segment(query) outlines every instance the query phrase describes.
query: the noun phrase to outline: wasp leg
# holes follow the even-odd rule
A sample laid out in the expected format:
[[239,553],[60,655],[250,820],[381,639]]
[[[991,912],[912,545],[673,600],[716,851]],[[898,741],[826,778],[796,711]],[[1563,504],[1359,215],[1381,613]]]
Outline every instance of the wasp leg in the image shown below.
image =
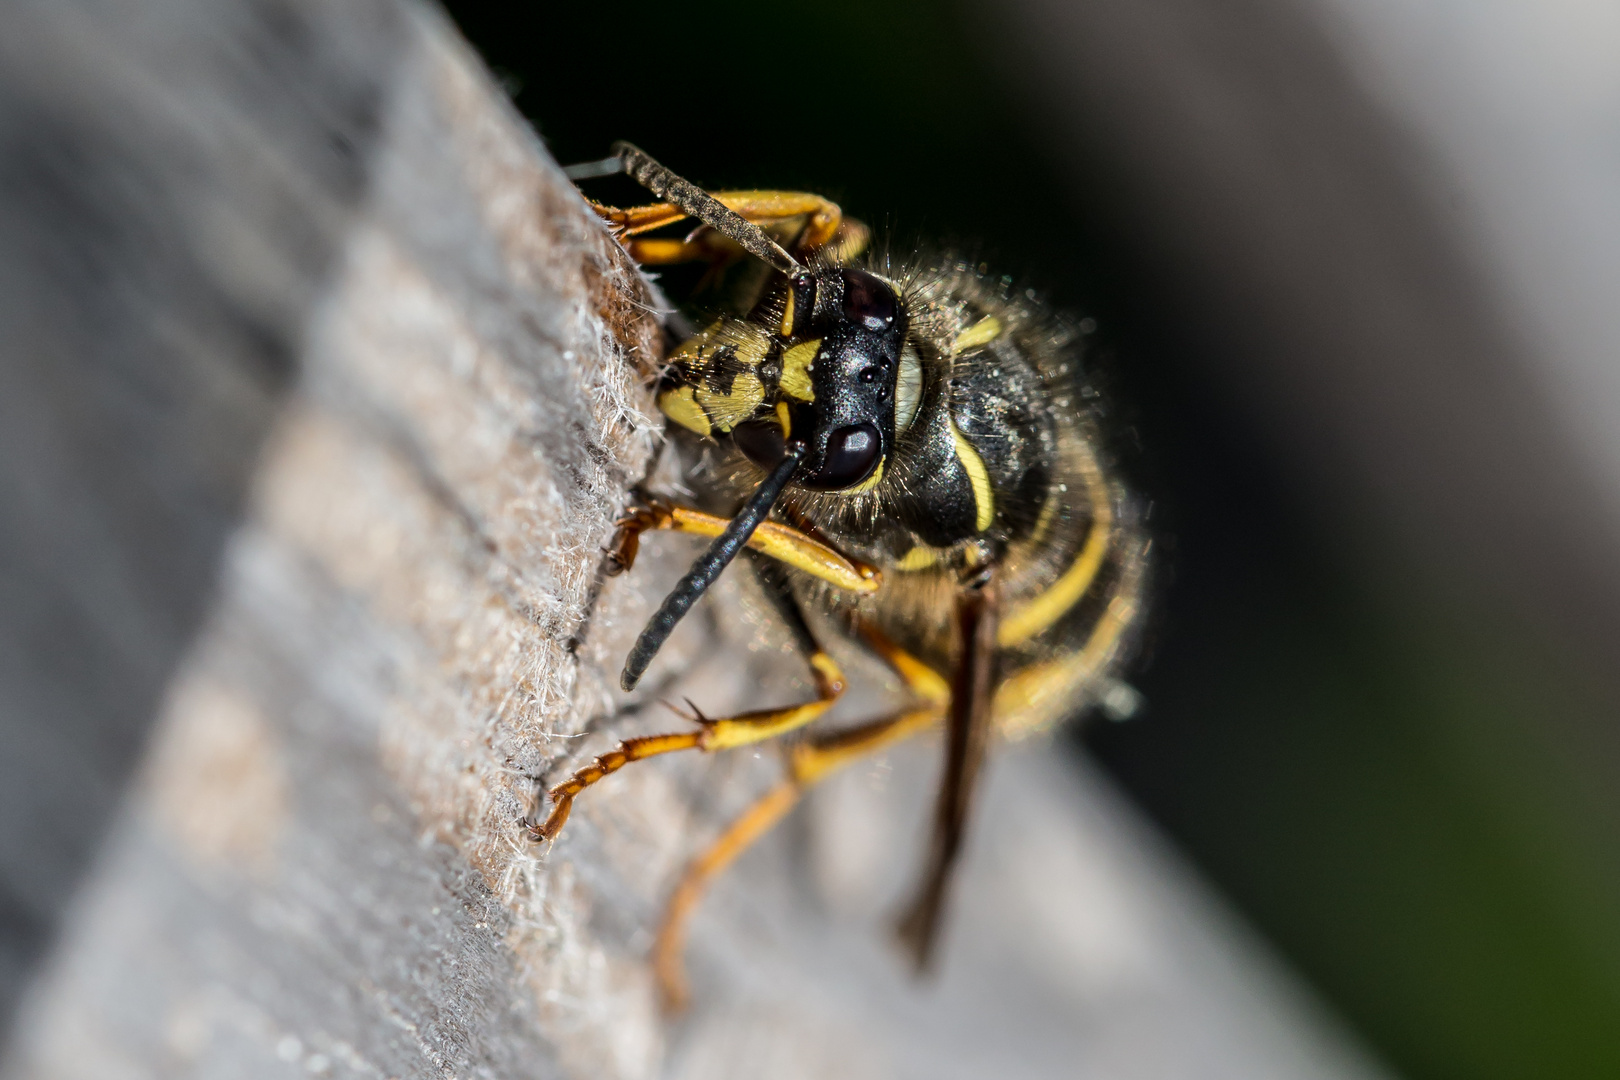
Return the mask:
[[677,751],[702,747],[704,729],[698,731],[636,738],[620,742],[615,749],[594,759],[591,764],[577,771],[568,780],[550,790],[553,807],[545,822],[537,824],[530,820],[522,822],[534,841],[552,840],[560,831],[570,815],[573,800],[581,791],[632,761]]
[[[709,883],[790,811],[815,783],[856,761],[943,724],[951,697],[950,683],[939,673],[897,646],[868,624],[859,627],[867,644],[899,674],[909,690],[926,703],[923,707],[803,742],[791,751],[789,777],[754,804],[699,856],[689,863],[668,903],[654,947],[654,969],[667,1008],[682,1008],[688,994],[682,959],[688,923]],[[1130,564],[1134,569],[1114,585],[1109,606],[1080,651],[1073,656],[1029,667],[1012,675],[997,690],[991,711],[997,733],[1016,737],[1036,728],[1055,711],[1066,709],[1074,687],[1096,676],[1106,665],[1136,615],[1143,562],[1139,557]]]
[[688,864],[668,903],[653,950],[653,966],[666,1010],[673,1012],[683,1009],[688,999],[688,988],[684,973],[683,955],[687,924],[709,882],[787,814],[797,803],[803,791],[794,780],[785,780],[745,812],[702,854]]
[[576,795],[631,761],[693,748],[707,752],[730,749],[772,739],[802,727],[824,713],[843,694],[846,684],[841,670],[831,656],[818,649],[808,658],[818,689],[814,701],[786,708],[759,710],[716,720],[696,714],[691,717],[701,725],[697,731],[635,738],[621,742],[614,750],[602,755],[550,791],[553,806],[544,823],[527,825],[535,841],[554,839],[567,821]]
[[[735,245],[725,238],[702,228],[686,239],[637,237],[623,241],[623,245],[634,261],[643,266],[664,266],[695,262],[708,264],[712,268],[722,268],[742,256]],[[790,250],[803,255],[821,252],[832,264],[842,266],[853,262],[870,244],[870,229],[863,223],[846,218],[838,228],[830,242],[808,249],[795,245]]]
[[[708,264],[712,269],[721,268],[741,257],[739,251],[726,239],[706,230],[700,230],[691,238],[635,238],[624,241],[624,246],[634,261],[643,266],[663,266],[695,262]],[[791,248],[796,253],[810,254],[819,250],[831,264],[843,266],[853,262],[870,244],[870,230],[864,223],[845,218],[830,242],[807,251],[799,247]]]
[[731,825],[704,853],[689,863],[667,906],[654,947],[653,963],[666,1008],[674,1011],[683,1007],[688,997],[683,958],[687,926],[709,883],[770,828],[780,821],[815,783],[855,761],[938,725],[943,717],[942,707],[930,705],[796,746],[791,754],[790,777],[765,795]]
[[999,611],[996,579],[992,576],[958,593],[957,616],[961,653],[958,657],[950,690],[945,763],[928,862],[918,893],[897,927],[902,943],[910,949],[917,972],[930,969],[950,883],[963,846],[968,814],[993,726],[992,709],[995,672],[995,644]]
[[[801,257],[820,250],[836,261],[850,261],[864,248],[870,233],[862,224],[845,221],[837,205],[816,195],[775,191],[744,191],[710,194],[674,173],[631,144],[620,141],[612,149],[627,174],[662,200],[659,204],[627,209],[599,207],[598,212],[625,238],[694,217],[702,223],[687,238],[688,243],[715,233],[794,280],[807,275]],[[716,239],[714,249],[648,249],[648,258],[680,258],[707,250],[723,252],[725,262],[734,257],[734,250]],[[799,249],[800,258],[789,253],[761,226],[764,222],[780,233],[794,225],[791,243]]]
[[[747,542],[749,548],[836,586],[853,592],[873,592],[881,585],[881,573],[877,568],[850,558],[799,530],[780,522],[764,521]],[[644,531],[660,529],[711,537],[720,536],[728,523],[727,519],[654,499],[649,499],[631,508],[618,523],[617,531],[609,549],[610,573],[622,573],[632,567],[639,549],[640,536]]]
[[866,645],[898,675],[912,694],[930,704],[943,707],[950,701],[950,683],[934,669],[893,643],[872,624],[862,621],[857,627]]
[[807,703],[781,708],[757,710],[723,718],[709,718],[695,712],[689,717],[700,725],[697,731],[642,737],[623,741],[613,750],[600,756],[551,790],[552,810],[543,823],[527,825],[534,840],[552,840],[567,821],[574,798],[585,789],[630,762],[662,754],[691,749],[714,752],[763,742],[802,728],[827,711],[842,696],[847,684],[841,668],[813,636],[776,563],[756,562],[756,567],[806,658],[815,681],[816,697]]
[[793,748],[789,762],[789,777],[754,804],[699,856],[689,863],[670,899],[654,947],[654,968],[666,1007],[673,1011],[684,1006],[687,996],[683,957],[687,926],[709,883],[793,808],[811,786],[847,765],[938,725],[944,718],[950,687],[940,675],[869,628],[861,628],[872,648],[896,670],[911,691],[928,704],[853,728],[808,739]]
[[[804,222],[790,249],[799,254],[808,254],[828,244],[838,233],[844,219],[838,205],[822,197],[808,193],[770,190],[711,192],[714,199],[752,223],[768,228],[804,218]],[[592,209],[626,239],[674,224],[687,218],[688,214],[671,203],[663,202],[622,209],[593,203]],[[697,251],[711,250],[698,245]]]

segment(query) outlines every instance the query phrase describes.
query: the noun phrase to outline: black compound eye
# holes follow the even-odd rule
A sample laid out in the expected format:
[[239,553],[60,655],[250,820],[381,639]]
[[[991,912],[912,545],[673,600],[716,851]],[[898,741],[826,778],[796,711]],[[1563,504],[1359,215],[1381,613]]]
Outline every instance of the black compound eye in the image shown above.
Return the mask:
[[736,426],[732,433],[734,443],[751,461],[765,469],[772,469],[781,462],[785,455],[785,442],[781,427],[769,421],[749,421]]
[[888,285],[870,273],[858,270],[844,270],[844,318],[864,326],[867,330],[880,331],[891,326],[895,318],[898,305],[894,292]]
[[830,435],[824,465],[814,480],[815,486],[835,490],[854,486],[868,478],[877,463],[880,451],[880,435],[874,424],[864,423],[837,429]]

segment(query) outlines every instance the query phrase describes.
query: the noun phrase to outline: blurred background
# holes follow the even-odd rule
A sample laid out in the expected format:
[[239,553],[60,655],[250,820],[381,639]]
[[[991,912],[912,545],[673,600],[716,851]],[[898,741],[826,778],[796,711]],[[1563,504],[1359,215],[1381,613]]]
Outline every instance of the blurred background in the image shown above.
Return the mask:
[[1116,453],[1152,501],[1167,568],[1151,650],[1138,680],[1149,707],[1128,724],[1094,724],[1073,746],[1096,757],[1399,1074],[1415,1079],[1620,1076],[1620,341],[1620,10],[1609,4],[1351,0],[1007,0],[939,6],[917,1],[570,5],[455,1],[448,7],[562,163],[598,158],[623,137],[706,186],[810,188],[894,236],[954,243],[1100,323]]

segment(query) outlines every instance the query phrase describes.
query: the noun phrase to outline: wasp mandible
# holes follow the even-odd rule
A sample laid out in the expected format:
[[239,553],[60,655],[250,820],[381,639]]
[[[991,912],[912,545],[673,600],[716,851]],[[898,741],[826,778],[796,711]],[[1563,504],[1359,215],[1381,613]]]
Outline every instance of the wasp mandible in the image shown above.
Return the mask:
[[[764,269],[734,307],[675,347],[657,391],[657,404],[680,436],[704,441],[717,458],[704,493],[725,515],[644,493],[621,520],[609,553],[611,571],[630,570],[643,532],[665,528],[714,538],[654,614],[627,658],[620,683],[632,690],[681,617],[743,550],[811,669],[816,693],[807,703],[719,718],[694,715],[691,730],[626,740],[552,789],[549,817],[525,824],[536,841],[556,837],[581,791],[632,761],[681,750],[720,751],[799,733],[787,754],[786,776],[690,865],[670,901],[653,958],[668,1003],[686,997],[681,957],[686,923],[707,882],[790,810],[816,781],[862,757],[943,724],[946,756],[925,872],[898,929],[919,969],[929,964],[981,763],[991,736],[1022,737],[1099,705],[1118,708],[1134,694],[1118,677],[1142,623],[1150,544],[1140,507],[1104,455],[1083,357],[1084,334],[1033,299],[960,260],[945,258],[879,266],[865,259],[868,231],[818,195],[777,191],[705,192],[624,142],[610,159],[661,201],[626,209],[591,204],[642,266],[757,259]],[[897,674],[913,700],[896,712],[844,730],[803,732],[845,692],[845,677],[804,612],[828,612],[824,624],[880,657]],[[689,219],[697,228],[678,239],[647,235]]]

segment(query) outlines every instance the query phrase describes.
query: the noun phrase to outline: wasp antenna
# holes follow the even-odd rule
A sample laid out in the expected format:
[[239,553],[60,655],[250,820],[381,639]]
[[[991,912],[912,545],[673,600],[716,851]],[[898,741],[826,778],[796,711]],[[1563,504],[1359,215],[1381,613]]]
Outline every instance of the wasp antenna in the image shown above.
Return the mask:
[[761,228],[726,206],[695,185],[677,175],[628,142],[618,141],[611,147],[626,173],[660,198],[732,240],[763,261],[790,277],[804,272],[804,266],[778,244],[769,238]]
[[630,652],[621,676],[621,687],[627,691],[634,689],[652,660],[680,620],[745,545],[768,514],[793,474],[805,452],[804,443],[792,442],[788,446],[783,460],[757,488],[726,528],[675,587],[649,621]]

